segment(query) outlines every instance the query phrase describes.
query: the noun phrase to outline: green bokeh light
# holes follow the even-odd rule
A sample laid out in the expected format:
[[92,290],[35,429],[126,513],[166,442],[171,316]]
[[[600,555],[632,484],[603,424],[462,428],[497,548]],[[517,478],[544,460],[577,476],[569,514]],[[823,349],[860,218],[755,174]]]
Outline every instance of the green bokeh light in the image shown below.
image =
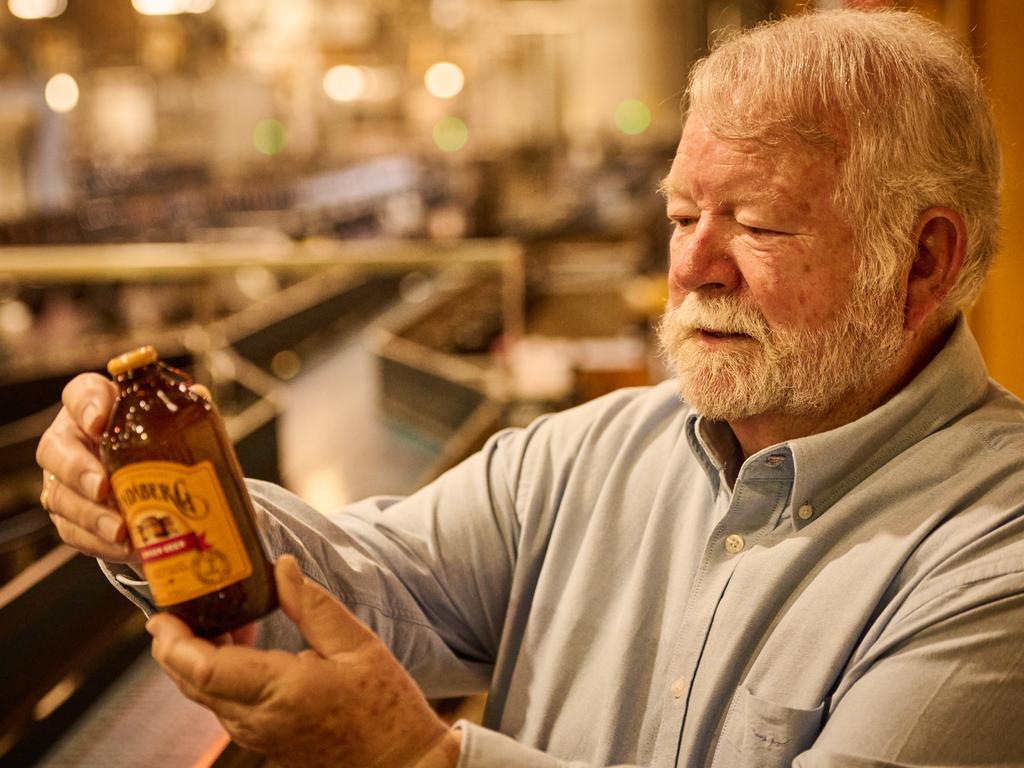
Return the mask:
[[454,152],[464,147],[468,140],[468,128],[461,119],[454,117],[445,117],[438,121],[433,128],[433,138],[436,145],[445,152]]
[[615,123],[622,132],[631,135],[641,134],[650,127],[652,118],[650,108],[643,102],[636,99],[630,99],[620,103],[615,109]]
[[253,130],[253,144],[258,151],[266,155],[275,155],[281,152],[286,144],[285,127],[281,122],[273,119],[266,119],[259,122]]

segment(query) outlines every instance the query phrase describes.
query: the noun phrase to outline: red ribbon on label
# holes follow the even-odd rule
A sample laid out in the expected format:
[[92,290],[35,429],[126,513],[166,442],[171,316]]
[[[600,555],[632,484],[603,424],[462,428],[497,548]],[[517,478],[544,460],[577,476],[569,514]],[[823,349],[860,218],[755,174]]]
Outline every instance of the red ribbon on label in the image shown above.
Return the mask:
[[202,552],[210,547],[205,540],[205,533],[197,534],[192,532],[170,538],[142,547],[139,551],[142,562],[150,562],[195,550]]

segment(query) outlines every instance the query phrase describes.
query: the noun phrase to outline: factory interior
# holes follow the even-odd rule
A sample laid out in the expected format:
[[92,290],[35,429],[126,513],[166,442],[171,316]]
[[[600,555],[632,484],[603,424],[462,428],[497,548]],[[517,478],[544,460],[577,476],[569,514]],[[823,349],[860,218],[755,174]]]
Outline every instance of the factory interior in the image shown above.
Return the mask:
[[[144,616],[111,588],[93,560],[62,544],[40,502],[39,437],[59,410],[62,389],[78,372],[103,371],[110,357],[146,344],[212,392],[247,476],[277,482],[324,511],[376,494],[407,495],[475,451],[492,433],[622,388],[665,379],[653,328],[665,307],[669,229],[657,187],[676,151],[687,70],[727,30],[810,9],[862,4],[914,8],[948,27],[974,52],[990,92],[1004,151],[1003,233],[998,264],[969,320],[995,380],[1024,397],[1024,306],[1015,290],[1024,280],[1024,103],[1019,96],[1024,5],[1013,0],[923,0],[913,3],[762,0],[6,0],[0,4],[0,440],[0,676],[5,694],[0,717],[0,766],[255,766],[263,763],[234,744],[212,714],[182,697],[150,657]],[[434,701],[445,717],[475,717],[480,700]]]

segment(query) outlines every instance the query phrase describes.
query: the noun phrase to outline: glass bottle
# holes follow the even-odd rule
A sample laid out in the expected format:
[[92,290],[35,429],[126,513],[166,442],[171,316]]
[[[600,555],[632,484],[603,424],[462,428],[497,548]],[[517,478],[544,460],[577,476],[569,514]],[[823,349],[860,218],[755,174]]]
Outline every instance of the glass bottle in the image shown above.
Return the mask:
[[119,392],[100,446],[101,458],[110,476],[113,495],[124,518],[133,547],[138,552],[157,607],[181,618],[201,637],[216,636],[261,617],[278,606],[272,567],[260,542],[251,500],[243,482],[241,469],[221,419],[212,403],[190,390],[187,376],[161,363],[153,347],[145,346],[110,360],[108,370],[116,382]]

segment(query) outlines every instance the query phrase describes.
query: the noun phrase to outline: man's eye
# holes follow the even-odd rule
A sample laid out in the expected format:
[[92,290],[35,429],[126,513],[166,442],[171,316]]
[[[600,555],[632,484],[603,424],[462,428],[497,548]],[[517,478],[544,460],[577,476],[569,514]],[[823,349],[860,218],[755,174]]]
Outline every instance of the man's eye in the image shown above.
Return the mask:
[[751,234],[760,235],[777,235],[782,233],[775,230],[749,225],[743,225],[745,230]]
[[674,230],[677,229],[684,229],[696,224],[697,219],[693,217],[677,217],[679,216],[670,218],[670,228]]

